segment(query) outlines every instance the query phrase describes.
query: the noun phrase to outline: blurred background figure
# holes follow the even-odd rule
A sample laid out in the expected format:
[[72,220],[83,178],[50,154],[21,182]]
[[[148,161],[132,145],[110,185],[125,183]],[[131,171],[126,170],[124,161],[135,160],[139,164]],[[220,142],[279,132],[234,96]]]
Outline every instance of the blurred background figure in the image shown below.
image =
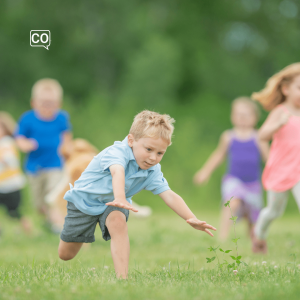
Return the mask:
[[268,229],[272,221],[282,215],[285,209],[288,199],[290,189],[293,194],[300,211],[300,63],[296,63],[288,66],[274,75],[268,80],[265,88],[261,91],[257,93],[253,93],[253,98],[260,102],[266,110],[272,110],[259,131],[259,137],[261,141],[268,142],[272,140],[270,155],[263,172],[262,180],[264,187],[267,191],[267,207],[262,210],[259,216],[255,230],[256,239],[254,251],[267,253],[266,244],[266,240]]
[[[263,194],[261,184],[261,159],[265,160],[267,159],[269,147],[267,142],[259,141],[257,137],[257,131],[255,127],[259,119],[259,110],[255,103],[249,98],[245,97],[241,97],[234,100],[232,104],[231,120],[233,127],[231,130],[227,130],[221,135],[218,147],[214,151],[201,169],[194,175],[194,182],[197,184],[202,184],[208,181],[213,172],[223,161],[227,156],[228,162],[228,166],[227,171],[222,181],[222,198],[224,203],[233,197],[230,204],[233,215],[246,218],[248,222],[250,235],[252,236],[252,232],[253,226],[256,222],[260,211],[263,205]],[[230,227],[232,223],[230,209],[222,205],[222,209],[220,229],[220,239],[225,240],[228,236]]]
[[6,209],[9,215],[13,218],[19,219],[22,227],[25,233],[30,233],[32,228],[30,220],[22,216],[20,212],[21,197],[22,199],[21,191],[25,184],[26,180],[21,170],[19,154],[14,140],[13,135],[16,125],[15,121],[13,119],[8,113],[1,111],[0,114],[0,205],[3,205]]
[[60,152],[60,147],[70,147],[72,138],[71,129],[67,112],[60,110],[63,94],[63,90],[60,84],[54,79],[41,79],[35,83],[32,89],[31,102],[32,110],[25,112],[21,117],[15,135],[17,144],[20,149],[27,154],[25,165],[25,169],[28,177],[34,204],[38,212],[46,218],[46,225],[51,227],[51,221],[49,215],[48,206],[45,200],[45,196],[58,184],[61,179],[62,174],[63,158]]

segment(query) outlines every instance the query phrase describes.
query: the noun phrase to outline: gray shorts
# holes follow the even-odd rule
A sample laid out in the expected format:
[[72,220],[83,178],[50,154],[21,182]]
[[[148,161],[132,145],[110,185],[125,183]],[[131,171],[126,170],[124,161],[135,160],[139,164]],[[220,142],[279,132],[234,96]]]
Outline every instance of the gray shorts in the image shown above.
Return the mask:
[[103,239],[107,241],[111,239],[109,232],[105,224],[107,216],[113,211],[121,211],[126,217],[126,222],[128,221],[129,213],[127,209],[120,208],[112,206],[108,206],[102,214],[93,216],[92,215],[88,215],[80,211],[76,207],[72,202],[67,202],[67,216],[65,217],[65,221],[63,230],[62,230],[60,238],[65,242],[91,243],[95,241],[95,237],[94,234],[97,223],[99,223],[102,233]]

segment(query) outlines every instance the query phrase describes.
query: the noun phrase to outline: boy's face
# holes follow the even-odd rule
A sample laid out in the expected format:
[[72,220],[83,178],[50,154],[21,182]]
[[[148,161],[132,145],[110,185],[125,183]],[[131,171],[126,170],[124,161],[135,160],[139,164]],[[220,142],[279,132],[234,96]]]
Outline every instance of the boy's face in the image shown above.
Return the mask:
[[162,138],[158,138],[144,137],[136,141],[131,133],[128,136],[128,144],[132,149],[135,158],[137,163],[141,169],[146,170],[160,162],[163,156],[166,151],[168,146],[168,142]]
[[31,101],[31,105],[34,110],[37,111],[40,116],[45,119],[52,119],[56,113],[60,108],[61,104],[61,102],[58,95],[55,91],[51,90],[40,90]]

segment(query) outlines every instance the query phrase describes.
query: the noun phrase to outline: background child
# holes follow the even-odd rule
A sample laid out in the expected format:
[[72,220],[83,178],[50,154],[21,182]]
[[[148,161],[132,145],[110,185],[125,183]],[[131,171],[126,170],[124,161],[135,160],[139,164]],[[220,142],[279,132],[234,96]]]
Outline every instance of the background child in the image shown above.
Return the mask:
[[131,204],[131,197],[144,189],[149,190],[160,196],[169,207],[196,229],[204,231],[213,236],[208,229],[217,230],[203,221],[199,221],[186,205],[182,198],[171,190],[161,171],[160,161],[171,143],[171,138],[174,128],[172,124],[175,121],[168,116],[149,111],[143,111],[136,116],[132,125],[128,136],[121,142],[116,142],[98,154],[92,161],[80,177],[66,194],[65,198],[68,202],[67,208],[68,210],[59,246],[59,257],[64,260],[69,260],[76,256],[83,243],[90,243],[95,240],[94,235],[95,227],[99,222],[104,240],[111,240],[111,251],[117,277],[127,278],[129,257],[129,239],[127,229],[128,210],[137,211]]
[[15,143],[14,139],[12,137],[15,127],[16,123],[8,113],[4,112],[0,112],[0,204],[5,206],[10,216],[14,218],[20,219],[22,227],[27,234],[31,231],[31,223],[25,217],[21,217],[20,213],[19,208],[21,201],[21,190],[25,184],[25,177],[22,173],[20,166],[19,155]]
[[265,241],[268,227],[272,221],[283,213],[288,199],[288,191],[291,189],[300,210],[300,63],[296,63],[288,66],[278,73],[272,76],[267,82],[266,86],[261,92],[252,94],[252,97],[261,103],[266,110],[272,110],[259,131],[259,138],[263,141],[268,141],[272,139],[272,143],[269,157],[262,175],[262,181],[264,186],[267,191],[267,207],[262,210],[259,216],[255,229],[255,234],[258,239],[256,243],[256,251],[266,252],[266,246]]
[[[239,213],[237,215],[247,217],[249,225],[249,230],[251,230],[252,226],[256,221],[263,203],[260,179],[260,173],[261,157],[266,160],[268,153],[268,144],[265,142],[258,142],[257,136],[257,132],[254,128],[258,121],[259,117],[259,110],[255,103],[249,98],[245,97],[241,97],[234,100],[232,104],[231,121],[233,125],[233,129],[224,131],[220,138],[219,144],[217,148],[211,155],[204,165],[194,176],[194,183],[201,184],[209,180],[212,173],[223,161],[228,156],[228,165],[227,172],[223,178],[222,183],[222,197],[224,202],[228,201],[231,197],[234,197],[230,203],[233,214]],[[232,221],[228,220],[231,216],[229,208],[222,206],[222,211],[220,229],[220,239],[224,240],[227,238]]]
[[72,136],[70,130],[69,117],[66,112],[60,110],[63,94],[62,86],[55,79],[41,79],[34,84],[32,91],[31,105],[33,109],[23,114],[19,121],[19,126],[15,134],[17,144],[22,151],[28,153],[25,164],[25,169],[28,177],[32,192],[33,199],[38,212],[48,217],[48,207],[45,201],[45,197],[60,180],[62,171],[63,160],[59,150],[62,144],[66,144],[66,148],[71,142]]

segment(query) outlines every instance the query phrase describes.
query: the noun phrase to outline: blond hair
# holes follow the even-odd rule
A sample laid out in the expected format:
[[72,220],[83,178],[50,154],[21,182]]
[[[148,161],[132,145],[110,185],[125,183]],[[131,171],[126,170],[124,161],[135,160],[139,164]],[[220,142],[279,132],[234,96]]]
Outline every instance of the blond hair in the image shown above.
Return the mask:
[[3,126],[5,130],[7,135],[13,136],[16,126],[16,122],[14,120],[11,116],[11,115],[6,112],[2,111],[0,111],[0,125],[2,125]]
[[45,79],[38,80],[33,86],[31,95],[32,99],[36,99],[38,94],[42,91],[48,90],[53,91],[56,93],[57,93],[58,98],[57,98],[60,102],[62,99],[63,95],[63,91],[62,87],[57,80],[48,78],[43,78]]
[[264,89],[259,92],[253,93],[251,97],[255,100],[261,103],[263,107],[267,110],[271,110],[279,104],[284,102],[286,98],[282,91],[282,86],[290,84],[293,80],[295,76],[300,75],[300,63],[295,63],[286,67],[279,72],[274,75],[268,80]]
[[241,103],[247,104],[252,110],[256,117],[257,121],[259,120],[260,116],[260,111],[257,104],[250,98],[248,97],[242,96],[244,97],[239,97],[233,100],[231,105],[232,109],[233,109],[236,104]]
[[130,129],[129,133],[133,135],[136,141],[137,140],[143,137],[154,137],[161,138],[167,141],[170,146],[171,140],[174,128],[173,124],[175,120],[166,114],[161,115],[161,114],[151,111],[145,110],[135,116],[134,120]]

